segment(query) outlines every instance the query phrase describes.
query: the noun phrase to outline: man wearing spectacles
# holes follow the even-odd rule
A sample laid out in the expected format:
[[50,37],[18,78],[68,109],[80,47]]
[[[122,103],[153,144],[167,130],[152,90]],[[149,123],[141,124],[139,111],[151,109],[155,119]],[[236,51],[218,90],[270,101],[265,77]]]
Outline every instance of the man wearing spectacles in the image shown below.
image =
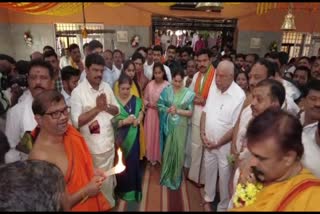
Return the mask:
[[34,142],[28,159],[44,160],[52,163],[58,166],[61,170],[66,180],[67,188],[68,206],[73,211],[105,211],[110,209],[110,205],[100,191],[102,184],[106,177],[104,175],[102,170],[98,169],[94,169],[92,159],[88,148],[84,139],[78,131],[68,123],[69,117],[68,107],[62,94],[54,90],[50,90],[42,93],[36,96],[32,104],[32,109],[39,128],[32,131],[31,135]]
[[15,149],[25,133],[34,129],[37,124],[34,118],[34,115],[31,108],[34,97],[42,92],[46,90],[50,90],[54,88],[54,72],[52,67],[49,63],[42,60],[35,60],[30,62],[30,65],[28,75],[28,88],[30,93],[26,93],[26,94],[23,100],[10,109],[8,110],[6,122],[6,126],[5,133],[8,139],[11,148],[7,154],[6,152],[5,159],[6,163],[14,162],[18,160],[26,159],[27,157]]

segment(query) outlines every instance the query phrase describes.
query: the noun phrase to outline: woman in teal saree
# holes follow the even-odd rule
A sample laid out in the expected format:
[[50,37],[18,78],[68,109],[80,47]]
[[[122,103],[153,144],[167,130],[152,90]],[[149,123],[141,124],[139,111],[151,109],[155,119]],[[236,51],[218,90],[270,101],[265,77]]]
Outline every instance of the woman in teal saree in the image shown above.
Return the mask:
[[117,183],[115,190],[116,196],[126,201],[140,201],[142,198],[142,183],[140,163],[140,139],[139,141],[140,123],[143,118],[142,103],[141,99],[131,94],[130,92],[132,81],[126,74],[122,74],[119,79],[119,95],[117,98],[120,108],[120,113],[113,118],[112,122],[116,131],[116,138],[115,136],[116,147],[122,150],[124,159],[123,162],[126,168],[122,173],[116,175]]
[[164,185],[173,190],[179,189],[182,179],[182,173],[184,161],[184,155],[187,135],[188,117],[192,116],[194,92],[183,86],[184,71],[178,70],[173,73],[172,85],[166,87],[161,94],[158,102],[158,106],[160,117],[160,144],[162,156],[162,163],[160,184]]

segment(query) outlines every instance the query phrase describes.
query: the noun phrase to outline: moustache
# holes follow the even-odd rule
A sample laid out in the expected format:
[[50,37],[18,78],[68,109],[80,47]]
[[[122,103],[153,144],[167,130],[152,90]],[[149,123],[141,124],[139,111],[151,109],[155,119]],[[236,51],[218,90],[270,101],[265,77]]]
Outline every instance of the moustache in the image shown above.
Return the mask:
[[264,173],[260,170],[255,167],[256,166],[251,166],[251,169],[255,177],[258,182],[263,182],[264,180]]
[[33,88],[35,89],[39,89],[46,90],[44,88],[40,86],[36,86],[36,87]]

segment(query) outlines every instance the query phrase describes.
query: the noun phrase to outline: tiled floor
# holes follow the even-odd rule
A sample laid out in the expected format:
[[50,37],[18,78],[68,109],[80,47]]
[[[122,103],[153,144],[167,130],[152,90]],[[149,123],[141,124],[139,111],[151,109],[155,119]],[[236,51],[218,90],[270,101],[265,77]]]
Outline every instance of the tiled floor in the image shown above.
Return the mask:
[[122,200],[118,200],[116,207],[111,211],[212,211],[216,210],[217,200],[210,204],[202,205],[202,198],[204,193],[203,188],[199,188],[189,181],[184,178],[181,185],[180,189],[173,191],[159,184],[160,178],[160,171],[161,169],[159,165],[152,166],[144,161],[143,160],[142,165],[143,176],[142,191],[143,196],[141,201],[139,203],[135,202],[126,202]]

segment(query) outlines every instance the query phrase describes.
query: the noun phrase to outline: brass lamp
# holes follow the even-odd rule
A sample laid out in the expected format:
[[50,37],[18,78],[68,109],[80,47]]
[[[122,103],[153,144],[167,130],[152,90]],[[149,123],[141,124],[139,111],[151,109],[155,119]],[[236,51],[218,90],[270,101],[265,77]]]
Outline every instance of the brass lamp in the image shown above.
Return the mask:
[[295,22],[294,19],[294,15],[292,13],[292,3],[290,3],[290,5],[288,13],[285,17],[284,21],[281,27],[281,30],[287,31],[296,30]]
[[200,2],[202,3],[197,3],[196,7],[194,8],[201,10],[203,10],[207,12],[214,11],[219,11],[224,8],[223,7],[222,2]]

